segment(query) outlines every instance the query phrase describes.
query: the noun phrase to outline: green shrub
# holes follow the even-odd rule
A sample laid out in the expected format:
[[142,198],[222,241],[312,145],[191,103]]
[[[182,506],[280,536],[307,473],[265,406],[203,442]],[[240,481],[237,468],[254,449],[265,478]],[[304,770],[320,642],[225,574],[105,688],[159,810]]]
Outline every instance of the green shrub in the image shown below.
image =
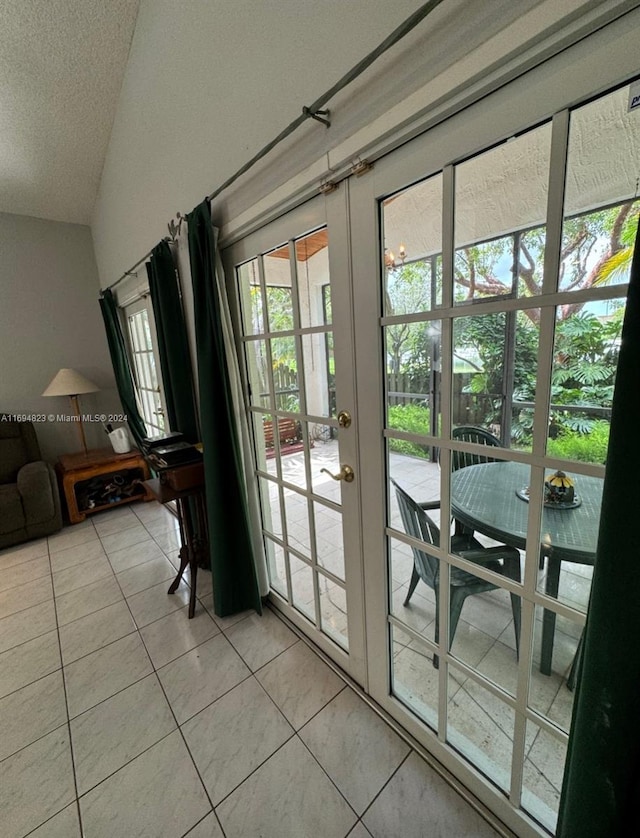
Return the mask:
[[[429,420],[429,408],[416,404],[390,406],[388,410],[388,427],[406,432],[429,436],[430,431]],[[389,439],[389,449],[396,452],[425,459],[429,459],[429,447],[416,444],[405,440]]]
[[565,430],[555,439],[548,439],[547,454],[554,457],[570,460],[601,464],[605,463],[609,439],[609,422],[597,421],[590,432],[583,434]]

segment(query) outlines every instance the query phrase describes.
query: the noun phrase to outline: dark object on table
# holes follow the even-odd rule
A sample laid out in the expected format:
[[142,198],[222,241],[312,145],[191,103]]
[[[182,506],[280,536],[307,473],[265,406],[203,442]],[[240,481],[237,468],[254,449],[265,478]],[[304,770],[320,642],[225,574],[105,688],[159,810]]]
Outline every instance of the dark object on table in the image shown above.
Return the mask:
[[161,447],[165,447],[180,442],[184,442],[184,435],[179,432],[169,432],[164,434],[151,437],[146,437],[141,440],[141,448],[145,454],[154,449]]
[[[544,507],[552,509],[574,509],[580,506],[582,502],[581,498],[577,495],[574,494],[573,500],[569,502],[559,501],[544,501]],[[530,500],[530,490],[529,485],[516,490],[516,495],[521,499],[527,502]],[[541,569],[543,565],[542,560],[540,565]]]
[[59,531],[62,527],[61,505],[55,472],[51,465],[43,461],[33,424],[27,421],[21,422],[10,421],[10,417],[0,414],[0,549],[35,538],[46,536]]
[[167,446],[163,446],[154,448],[147,453],[146,457],[151,466],[156,470],[160,470],[193,463],[202,462],[202,453],[192,444],[183,441]]
[[556,471],[545,479],[544,490],[544,500],[545,504],[560,504],[558,505],[572,504],[574,500],[574,481],[570,478],[562,471]]
[[[520,555],[517,549],[503,545],[486,549],[470,535],[453,535],[451,541],[451,550],[465,559],[476,563],[517,582],[521,582]],[[404,491],[392,478],[391,480],[395,488],[403,524],[408,535],[436,547],[440,545],[440,530],[426,513],[425,509],[439,509],[440,501],[419,504]],[[464,602],[468,596],[498,589],[496,585],[452,565],[450,569],[451,588],[450,597],[449,645],[451,647]],[[408,592],[403,604],[407,606],[419,580],[423,581],[435,591],[436,607],[435,642],[439,640],[439,580],[440,574],[439,559],[413,546],[414,566]],[[521,614],[520,597],[511,593],[517,656],[519,649]],[[439,665],[438,656],[434,655],[433,664],[437,669]]]
[[[530,477],[530,466],[522,463],[505,461],[478,465],[452,473],[451,490],[451,512],[468,526],[489,537],[523,550],[527,547],[528,523],[528,507],[517,496],[513,486],[523,486]],[[547,560],[547,571],[544,584],[544,593],[551,598],[558,599],[561,564],[565,562],[589,565],[594,564],[599,527],[603,479],[582,474],[580,478],[580,505],[570,512],[545,504],[541,526],[540,563]],[[540,659],[540,672],[548,676],[551,671],[556,614],[554,610],[544,608]]]
[[184,491],[194,486],[203,486],[205,481],[204,478],[204,464],[201,459],[200,461],[162,470],[159,474],[160,482],[171,487],[174,491],[179,492]]

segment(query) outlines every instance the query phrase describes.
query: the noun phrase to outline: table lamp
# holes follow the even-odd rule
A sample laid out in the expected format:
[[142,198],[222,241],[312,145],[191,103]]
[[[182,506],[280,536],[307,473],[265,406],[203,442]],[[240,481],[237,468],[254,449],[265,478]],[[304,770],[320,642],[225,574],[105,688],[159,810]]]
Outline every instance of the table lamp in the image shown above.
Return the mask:
[[63,368],[56,375],[42,394],[47,397],[54,396],[69,396],[75,415],[75,421],[79,426],[82,444],[85,455],[88,453],[78,400],[78,395],[99,391],[99,387],[73,369]]

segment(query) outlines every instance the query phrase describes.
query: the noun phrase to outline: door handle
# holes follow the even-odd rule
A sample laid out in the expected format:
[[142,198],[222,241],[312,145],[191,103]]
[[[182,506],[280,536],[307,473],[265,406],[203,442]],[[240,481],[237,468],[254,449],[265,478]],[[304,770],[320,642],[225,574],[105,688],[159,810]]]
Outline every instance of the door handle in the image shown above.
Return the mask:
[[343,428],[348,428],[351,426],[352,420],[351,414],[347,410],[343,410],[339,412],[337,417],[339,426]]
[[328,469],[322,468],[320,471],[328,474],[333,479],[337,481],[343,480],[348,483],[353,482],[355,476],[353,468],[351,466],[343,464],[339,473],[335,475],[331,473]]

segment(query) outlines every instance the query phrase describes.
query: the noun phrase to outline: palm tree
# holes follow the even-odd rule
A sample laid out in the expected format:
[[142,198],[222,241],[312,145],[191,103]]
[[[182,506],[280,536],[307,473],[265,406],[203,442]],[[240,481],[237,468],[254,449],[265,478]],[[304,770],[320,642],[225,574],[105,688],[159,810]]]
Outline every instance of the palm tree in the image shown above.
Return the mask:
[[640,201],[636,201],[631,207],[631,211],[626,219],[620,234],[621,249],[611,255],[600,268],[595,284],[602,285],[611,283],[628,281],[633,255],[636,231],[640,214]]

